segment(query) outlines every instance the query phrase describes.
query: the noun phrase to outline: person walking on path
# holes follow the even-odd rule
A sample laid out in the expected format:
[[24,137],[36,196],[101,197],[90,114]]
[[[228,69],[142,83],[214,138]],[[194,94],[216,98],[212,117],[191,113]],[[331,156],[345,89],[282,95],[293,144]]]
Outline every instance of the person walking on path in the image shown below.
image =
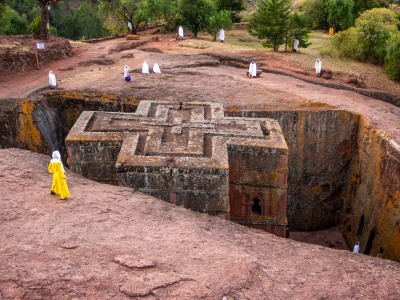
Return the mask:
[[70,197],[70,195],[67,184],[66,179],[66,174],[63,165],[61,161],[61,156],[59,151],[54,151],[52,154],[52,158],[48,167],[48,169],[49,173],[53,174],[52,184],[51,189],[51,195],[55,194],[60,195],[60,199],[63,200]]
[[318,58],[315,63],[316,76],[319,77],[321,77],[322,65],[322,63],[319,58]]
[[125,65],[124,70],[124,78],[126,82],[130,82],[131,80],[130,73],[130,69],[128,65]]

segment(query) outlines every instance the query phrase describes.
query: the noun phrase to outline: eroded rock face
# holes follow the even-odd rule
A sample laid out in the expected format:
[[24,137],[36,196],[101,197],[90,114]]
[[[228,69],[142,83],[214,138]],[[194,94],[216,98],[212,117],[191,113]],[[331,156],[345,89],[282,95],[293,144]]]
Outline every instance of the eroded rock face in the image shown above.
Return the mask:
[[286,237],[287,157],[287,146],[277,122],[273,119],[224,117],[222,104],[211,103],[172,103],[152,101],[142,101],[134,114],[95,112],[83,112],[66,139],[72,170],[89,178],[101,181],[115,181],[118,177],[118,185],[129,186],[172,203],[201,212],[223,216],[234,221],[263,228],[282,237]]
[[358,146],[354,162],[351,166],[347,187],[343,195],[346,200],[346,210],[343,221],[349,242],[360,241],[362,253],[400,261],[400,148],[388,139],[383,132],[374,130],[372,126],[365,119],[361,117],[358,133]]
[[[234,112],[227,109],[226,114],[232,116],[271,118],[278,120],[289,146],[289,166],[287,212],[289,228],[294,229],[313,230],[341,224],[350,246],[358,239],[361,243],[361,251],[371,254],[400,261],[399,241],[400,233],[398,229],[399,167],[398,150],[395,144],[386,139],[385,134],[377,131],[366,121],[355,114],[335,109],[329,110],[317,108],[316,109],[268,112]],[[51,92],[44,98],[35,102],[14,99],[2,100],[0,126],[0,147],[18,147],[50,154],[52,149],[37,124],[38,116],[48,115],[58,116],[58,120],[65,128],[70,129],[83,110],[136,111],[138,100],[100,93],[78,92],[67,92]],[[63,140],[68,132],[60,126],[52,127],[56,133],[59,147],[64,147]],[[38,131],[37,135],[31,134]]]

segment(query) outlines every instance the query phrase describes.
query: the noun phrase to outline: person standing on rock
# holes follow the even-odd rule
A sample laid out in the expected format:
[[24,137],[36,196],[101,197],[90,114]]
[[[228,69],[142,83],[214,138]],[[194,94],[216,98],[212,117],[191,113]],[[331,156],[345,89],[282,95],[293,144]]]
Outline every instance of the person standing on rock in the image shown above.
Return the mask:
[[142,66],[142,73],[145,74],[149,74],[149,67],[146,61],[145,60]]
[[182,25],[180,25],[178,31],[178,36],[179,40],[183,40],[184,36],[183,28]]
[[61,156],[59,151],[54,151],[52,154],[52,158],[48,167],[48,169],[49,173],[53,174],[52,184],[51,189],[51,195],[56,194],[60,195],[60,199],[63,200],[70,197],[70,195],[67,184],[66,179],[66,174],[63,165],[61,161]]
[[319,77],[321,76],[322,67],[322,63],[319,58],[318,58],[315,63],[316,76]]
[[130,82],[131,80],[130,73],[130,69],[128,65],[125,65],[124,70],[124,78],[126,82]]
[[53,72],[51,71],[49,71],[49,84],[50,88],[52,88],[53,89],[57,87],[57,81],[55,76]]
[[249,73],[249,77],[250,79],[254,77],[256,77],[257,73],[257,67],[255,62],[253,60],[250,64],[248,72]]
[[222,43],[224,42],[225,36],[224,30],[222,27],[219,34],[219,38]]
[[156,73],[161,73],[159,66],[157,63],[154,63],[153,68],[153,72]]

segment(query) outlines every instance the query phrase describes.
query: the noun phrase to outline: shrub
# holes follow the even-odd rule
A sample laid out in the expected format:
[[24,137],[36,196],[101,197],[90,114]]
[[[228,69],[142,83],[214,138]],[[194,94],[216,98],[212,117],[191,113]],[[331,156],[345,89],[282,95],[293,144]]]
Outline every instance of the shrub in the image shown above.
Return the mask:
[[[40,20],[41,22],[40,16],[37,16],[29,25],[29,32],[31,33],[35,33],[39,31],[40,25]],[[54,27],[50,25],[50,34],[53,36],[57,36],[57,29]]]
[[5,6],[4,11],[0,16],[0,34],[9,35],[15,35],[24,34],[28,33],[28,24],[25,18],[19,15],[19,13],[12,9],[8,6]]
[[390,79],[396,80],[400,80],[400,32],[393,32],[390,36],[386,43],[386,47],[385,68],[386,70]]

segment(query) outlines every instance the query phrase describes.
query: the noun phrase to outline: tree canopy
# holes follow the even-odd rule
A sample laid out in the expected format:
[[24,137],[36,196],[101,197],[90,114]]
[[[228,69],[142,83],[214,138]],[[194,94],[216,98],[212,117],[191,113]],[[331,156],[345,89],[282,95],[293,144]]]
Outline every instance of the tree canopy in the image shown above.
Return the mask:
[[197,37],[198,32],[207,28],[208,20],[213,10],[213,8],[209,2],[205,0],[182,0],[180,8],[180,15],[184,25],[189,28],[189,30],[193,33],[194,37]]
[[280,45],[284,44],[289,29],[289,25],[291,2],[290,0],[261,0],[258,4],[257,10],[251,22],[253,29],[251,29],[249,33],[261,40],[265,39],[262,46],[272,48],[276,51],[278,51]]

